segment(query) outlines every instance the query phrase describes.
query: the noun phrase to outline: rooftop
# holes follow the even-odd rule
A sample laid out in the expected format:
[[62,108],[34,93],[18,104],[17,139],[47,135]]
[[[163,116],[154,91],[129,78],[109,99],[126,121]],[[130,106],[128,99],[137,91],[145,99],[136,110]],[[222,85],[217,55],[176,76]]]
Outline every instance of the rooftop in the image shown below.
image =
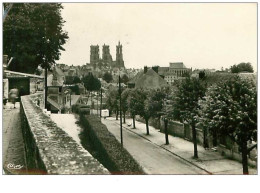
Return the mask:
[[170,68],[186,68],[186,66],[182,63],[184,62],[177,62],[175,63],[170,63]]
[[154,89],[163,87],[168,86],[167,82],[161,77],[152,69],[150,69],[144,74],[143,74],[136,80],[135,85],[136,88],[150,88]]

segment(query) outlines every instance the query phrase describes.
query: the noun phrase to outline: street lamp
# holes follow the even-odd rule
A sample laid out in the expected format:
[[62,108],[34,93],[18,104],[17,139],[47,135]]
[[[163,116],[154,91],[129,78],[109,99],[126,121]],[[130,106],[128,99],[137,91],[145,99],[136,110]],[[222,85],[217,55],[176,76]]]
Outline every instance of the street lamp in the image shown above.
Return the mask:
[[120,106],[119,108],[120,112],[120,129],[121,143],[122,147],[123,145],[123,140],[122,125],[122,113],[121,104],[122,106],[121,101],[122,103],[121,98],[121,86],[120,73],[119,76],[119,92]]

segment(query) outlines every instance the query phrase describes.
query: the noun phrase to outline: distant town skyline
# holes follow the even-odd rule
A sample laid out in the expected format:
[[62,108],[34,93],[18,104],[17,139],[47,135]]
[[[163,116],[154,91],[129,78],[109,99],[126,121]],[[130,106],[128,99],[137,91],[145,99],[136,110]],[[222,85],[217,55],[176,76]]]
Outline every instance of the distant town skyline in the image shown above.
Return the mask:
[[71,65],[83,65],[90,62],[90,45],[100,45],[100,57],[102,54],[102,44],[110,45],[110,52],[114,60],[116,56],[116,46],[119,40],[123,46],[123,56],[126,68],[143,68],[143,66],[169,66],[169,62],[183,62],[186,67],[195,69],[204,68],[216,68],[214,69],[228,68],[232,65],[250,61],[255,71],[257,70],[257,3],[63,3],[62,17],[66,22],[63,29],[68,32],[69,38],[68,42],[64,45],[65,51],[61,53],[60,60],[56,62]]

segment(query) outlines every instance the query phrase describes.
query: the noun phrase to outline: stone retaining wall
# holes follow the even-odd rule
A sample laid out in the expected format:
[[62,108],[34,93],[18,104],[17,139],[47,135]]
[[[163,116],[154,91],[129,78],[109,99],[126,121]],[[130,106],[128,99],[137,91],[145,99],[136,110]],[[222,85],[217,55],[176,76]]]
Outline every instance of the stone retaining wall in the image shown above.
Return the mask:
[[[218,144],[217,151],[221,153],[223,156],[242,162],[242,158],[241,153],[238,149],[238,145],[231,140],[227,137],[221,140],[226,142],[224,143],[226,144],[221,144],[220,140],[218,140]],[[192,130],[190,126],[179,122],[173,121],[169,121],[168,126],[168,133],[171,135],[183,138],[187,140],[192,141]],[[253,150],[252,150],[248,156],[248,161],[249,165],[254,166],[256,166],[257,162],[257,150],[255,149]],[[197,143],[203,146],[203,140],[204,138],[202,129],[196,128],[197,134]],[[212,141],[213,141],[212,137],[208,135],[208,139],[209,147],[212,148],[213,146]],[[160,131],[164,133],[164,122],[161,118],[161,124]]]
[[36,105],[38,98],[42,98],[42,94],[37,94],[35,95],[30,95],[21,97],[21,118],[23,135],[25,143],[26,161],[27,169],[29,174],[109,174],[108,170],[101,164],[97,160],[93,158],[91,154],[79,145],[64,131],[58,127],[42,109]]

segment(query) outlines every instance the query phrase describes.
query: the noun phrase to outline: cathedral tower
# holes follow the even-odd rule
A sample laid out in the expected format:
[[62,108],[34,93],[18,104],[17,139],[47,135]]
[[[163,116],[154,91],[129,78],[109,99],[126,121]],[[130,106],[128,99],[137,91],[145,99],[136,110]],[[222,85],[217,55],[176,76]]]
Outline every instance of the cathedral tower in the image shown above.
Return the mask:
[[93,65],[99,62],[99,46],[98,45],[96,46],[91,45],[90,48],[90,64]]
[[111,57],[109,46],[104,44],[103,46],[102,53],[102,60],[105,65],[111,66],[112,62],[112,55]]
[[118,44],[116,47],[116,66],[120,68],[125,68],[124,63],[122,49],[122,45],[120,44],[120,40]]

